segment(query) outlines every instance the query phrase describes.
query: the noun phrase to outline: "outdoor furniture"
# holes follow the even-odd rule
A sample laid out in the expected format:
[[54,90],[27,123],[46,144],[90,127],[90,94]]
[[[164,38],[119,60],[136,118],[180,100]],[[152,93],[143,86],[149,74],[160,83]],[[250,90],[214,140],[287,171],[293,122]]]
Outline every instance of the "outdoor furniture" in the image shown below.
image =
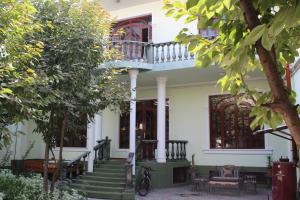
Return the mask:
[[192,187],[192,191],[200,191],[201,189],[205,190],[208,180],[208,178],[201,176],[200,177],[198,173],[193,167],[191,170],[191,177]]
[[245,191],[251,191],[251,187],[253,191],[256,192],[257,183],[256,180],[256,176],[254,175],[245,175],[244,178],[243,182],[243,186]]
[[233,189],[237,190],[240,195],[241,185],[241,180],[239,173],[239,168],[236,167],[232,165],[228,165],[221,167],[218,171],[218,176],[212,176],[208,182],[208,188],[209,192],[214,191],[218,188],[223,189]]
[[[25,173],[33,173],[31,172],[38,173],[43,173],[44,160],[42,159],[27,159],[29,160],[24,160],[24,169]],[[56,169],[56,164],[49,161],[48,166],[48,172],[49,174],[53,174]]]

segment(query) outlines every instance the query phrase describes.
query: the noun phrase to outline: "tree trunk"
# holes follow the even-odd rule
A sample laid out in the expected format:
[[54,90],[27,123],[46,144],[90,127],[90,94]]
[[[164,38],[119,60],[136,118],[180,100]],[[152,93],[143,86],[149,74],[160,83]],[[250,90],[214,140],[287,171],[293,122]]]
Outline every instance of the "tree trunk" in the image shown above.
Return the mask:
[[[273,101],[271,105],[271,109],[276,112],[280,113],[283,117],[284,120],[290,131],[292,136],[296,143],[299,148],[300,146],[300,121],[298,113],[296,107],[290,102],[287,90],[282,79],[279,71],[278,70],[275,52],[267,51],[262,45],[261,40],[258,40],[255,45],[256,50],[263,68],[265,74],[273,96]],[[242,10],[244,14],[245,19],[251,31],[257,26],[261,24],[256,11],[253,5],[251,0],[240,0],[240,5]]]
[[48,169],[49,157],[50,143],[50,139],[52,135],[53,125],[53,114],[54,114],[52,110],[51,109],[49,122],[50,126],[50,131],[49,129],[47,134],[46,132],[45,141],[46,144],[45,149],[44,159],[43,174],[43,186],[44,192],[48,193]]
[[67,120],[67,116],[65,113],[60,129],[60,142],[59,157],[58,161],[56,165],[56,169],[54,173],[52,178],[51,191],[55,190],[54,189],[55,183],[60,175],[62,167],[63,152],[64,140],[65,131]]
[[44,161],[43,172],[43,186],[44,192],[48,193],[48,169],[49,153],[49,141],[44,141],[46,142],[45,151]]

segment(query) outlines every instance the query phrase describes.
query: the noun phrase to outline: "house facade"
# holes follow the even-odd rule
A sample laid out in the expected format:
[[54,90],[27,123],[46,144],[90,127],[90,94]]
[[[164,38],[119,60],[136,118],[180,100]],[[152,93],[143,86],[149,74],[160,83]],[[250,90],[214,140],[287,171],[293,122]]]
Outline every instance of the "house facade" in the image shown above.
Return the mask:
[[[251,120],[248,115],[251,109],[249,103],[243,101],[240,107],[236,107],[236,99],[230,95],[222,93],[216,82],[225,73],[216,66],[208,69],[200,69],[195,67],[194,56],[189,53],[186,47],[174,41],[176,36],[182,28],[187,27],[194,33],[200,33],[207,37],[214,37],[216,33],[210,30],[197,30],[196,24],[185,25],[182,20],[176,21],[171,18],[166,18],[162,0],[103,0],[103,5],[116,20],[113,33],[121,29],[125,32],[121,35],[113,35],[113,42],[124,54],[124,59],[113,63],[115,67],[128,68],[128,73],[120,77],[120,81],[126,81],[131,91],[131,102],[127,103],[131,108],[129,113],[119,113],[108,109],[100,112],[95,117],[93,123],[87,125],[86,137],[79,139],[67,139],[69,142],[63,153],[65,159],[73,159],[87,151],[93,152],[93,147],[97,145],[97,141],[107,137],[111,140],[110,149],[110,158],[126,159],[129,153],[139,149],[140,154],[136,153],[137,162],[133,161],[133,173],[138,175],[138,166],[143,164],[155,165],[163,172],[167,169],[171,172],[164,177],[174,179],[174,173],[180,173],[180,169],[188,167],[192,159],[202,174],[206,174],[217,166],[228,165],[235,165],[252,172],[265,172],[267,167],[267,156],[271,156],[272,160],[277,160],[282,156],[291,158],[291,142],[270,134],[260,135],[253,135],[249,127]],[[10,148],[14,152],[11,159],[22,159],[26,151],[32,146],[26,158],[28,159],[43,158],[45,146],[40,135],[33,133],[34,125],[31,121],[11,128],[19,130],[27,134],[18,134]],[[248,77],[249,86],[263,91],[269,89],[266,80],[262,74],[255,72]],[[161,174],[167,173],[154,172],[154,181],[158,187],[171,186],[175,180],[161,185],[157,180],[164,179]],[[93,171],[93,165],[94,153],[89,156],[89,171]],[[299,84],[296,77],[293,84],[296,90],[300,92]],[[295,70],[295,77],[300,75]],[[58,155],[58,148],[53,152]]]

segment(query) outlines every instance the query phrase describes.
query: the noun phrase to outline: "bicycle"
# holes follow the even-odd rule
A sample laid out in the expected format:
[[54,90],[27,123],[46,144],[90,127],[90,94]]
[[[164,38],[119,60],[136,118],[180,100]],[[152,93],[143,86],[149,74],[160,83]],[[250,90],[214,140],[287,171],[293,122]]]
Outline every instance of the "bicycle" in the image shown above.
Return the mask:
[[152,167],[148,167],[142,166],[142,168],[143,170],[144,168],[143,177],[140,181],[138,187],[138,192],[140,196],[146,196],[149,192],[149,191],[151,184],[151,175],[150,171],[155,171],[150,168]]

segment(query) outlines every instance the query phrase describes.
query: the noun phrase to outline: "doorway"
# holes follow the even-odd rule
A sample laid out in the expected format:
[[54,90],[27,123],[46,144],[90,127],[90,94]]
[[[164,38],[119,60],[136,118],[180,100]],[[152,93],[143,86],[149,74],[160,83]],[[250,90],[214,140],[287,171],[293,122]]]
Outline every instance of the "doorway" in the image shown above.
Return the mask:
[[[152,99],[148,100],[140,100],[136,102],[136,137],[142,140],[157,140],[157,100],[155,99]],[[120,117],[119,148],[124,149],[128,149],[129,147],[129,126],[130,114],[128,111],[127,113],[123,113]],[[166,103],[166,140],[168,140],[169,136],[169,102],[167,98]]]

